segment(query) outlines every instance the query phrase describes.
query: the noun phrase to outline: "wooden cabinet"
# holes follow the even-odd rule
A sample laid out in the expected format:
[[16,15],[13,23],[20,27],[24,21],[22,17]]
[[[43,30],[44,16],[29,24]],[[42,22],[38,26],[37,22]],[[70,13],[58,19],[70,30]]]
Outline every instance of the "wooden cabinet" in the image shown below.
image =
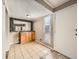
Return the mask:
[[21,42],[19,43],[23,44],[28,42],[35,41],[35,32],[34,31],[32,32],[21,32],[20,35],[20,40]]

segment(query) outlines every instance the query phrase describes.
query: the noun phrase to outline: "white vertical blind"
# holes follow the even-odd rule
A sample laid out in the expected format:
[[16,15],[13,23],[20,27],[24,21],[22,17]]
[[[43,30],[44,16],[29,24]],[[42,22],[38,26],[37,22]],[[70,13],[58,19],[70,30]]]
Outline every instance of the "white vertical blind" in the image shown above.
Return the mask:
[[45,17],[44,20],[44,42],[50,44],[51,44],[51,16],[49,15]]

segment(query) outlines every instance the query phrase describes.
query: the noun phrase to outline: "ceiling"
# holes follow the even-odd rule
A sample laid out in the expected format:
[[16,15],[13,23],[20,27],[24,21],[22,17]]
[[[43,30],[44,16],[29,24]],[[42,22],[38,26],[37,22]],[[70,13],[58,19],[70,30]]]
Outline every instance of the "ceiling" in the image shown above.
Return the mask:
[[[33,20],[40,17],[50,14],[54,13],[53,12],[49,10],[34,0],[5,0],[5,2],[8,12],[9,17],[19,18],[22,19]],[[54,8],[70,0],[44,0],[47,4],[53,8]],[[27,14],[31,16],[29,18],[26,16]]]
[[71,0],[44,0],[45,2],[53,8],[55,8]]
[[[9,16],[12,17],[23,19],[32,20],[36,18],[44,16],[50,14],[51,14],[53,13],[38,3],[34,0],[6,0],[6,2],[5,2],[8,12]],[[31,16],[29,18],[26,16],[27,14]]]

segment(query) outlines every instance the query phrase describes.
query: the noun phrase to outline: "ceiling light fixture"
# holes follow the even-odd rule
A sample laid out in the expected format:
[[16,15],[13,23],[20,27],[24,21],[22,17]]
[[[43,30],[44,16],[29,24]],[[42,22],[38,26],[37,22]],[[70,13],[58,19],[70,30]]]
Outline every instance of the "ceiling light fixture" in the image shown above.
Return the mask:
[[29,18],[31,16],[27,14],[26,16]]

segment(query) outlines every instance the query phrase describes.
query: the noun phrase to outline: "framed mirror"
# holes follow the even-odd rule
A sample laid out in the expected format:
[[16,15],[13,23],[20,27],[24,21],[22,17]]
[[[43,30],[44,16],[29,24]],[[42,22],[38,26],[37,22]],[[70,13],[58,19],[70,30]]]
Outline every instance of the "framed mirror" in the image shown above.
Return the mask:
[[10,20],[10,32],[14,32],[23,31],[33,31],[33,22],[29,20],[26,20],[14,18],[11,17]]

